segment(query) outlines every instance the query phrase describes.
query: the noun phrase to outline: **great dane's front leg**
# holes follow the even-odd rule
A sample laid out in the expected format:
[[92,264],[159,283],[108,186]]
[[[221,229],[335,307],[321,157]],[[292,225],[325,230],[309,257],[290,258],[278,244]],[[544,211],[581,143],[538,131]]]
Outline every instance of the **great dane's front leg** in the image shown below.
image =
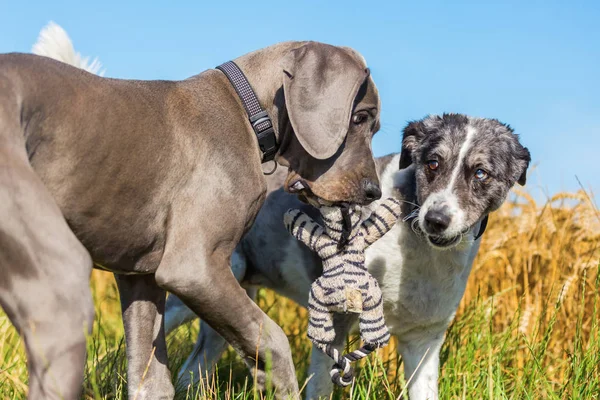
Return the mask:
[[229,264],[229,256],[219,251],[204,255],[202,260],[197,260],[197,255],[202,254],[197,250],[184,252],[182,248],[171,253],[174,258],[164,257],[157,272],[157,280],[163,288],[175,294],[198,315],[205,321],[238,352],[251,369],[260,388],[264,388],[267,382],[267,372],[265,368],[269,363],[272,367],[271,381],[278,397],[297,396],[298,388],[288,340],[282,329],[267,316],[250,298],[239,284],[231,271]]
[[[186,187],[181,196],[171,205],[165,249],[156,273],[156,282],[164,289],[176,295],[201,318],[205,321],[237,351],[253,372],[259,387],[266,387],[267,379],[266,365],[271,365],[270,380],[278,397],[297,396],[298,386],[288,340],[282,329],[263,312],[248,296],[231,271],[230,262],[234,249],[253,222],[264,200],[266,187],[260,166],[250,168],[244,148],[239,144],[226,155],[233,157],[228,165],[223,158],[214,158],[222,165],[227,165],[227,169],[217,169],[208,174],[200,167],[186,182]],[[240,154],[235,158],[236,148]]]
[[[165,330],[167,336],[178,327],[199,317],[175,295],[171,294],[167,298],[165,310]],[[247,263],[242,250],[238,247],[231,257],[231,268],[234,275],[239,283],[243,280],[246,273]],[[247,293],[252,299],[256,298],[256,288],[248,288]],[[201,330],[198,339],[199,341],[202,334]]]
[[[227,342],[208,324],[204,321],[200,319],[200,327],[196,342],[190,355],[186,360],[179,372],[177,384],[181,387],[186,387],[191,384],[195,384],[201,379],[211,378],[214,367],[227,347]],[[249,287],[246,291],[251,299],[256,300],[256,289]],[[175,300],[170,304],[181,301],[175,296],[169,296]],[[189,310],[186,306],[182,304],[185,309]],[[198,316],[189,311],[196,317]]]
[[[192,352],[179,371],[177,383],[180,387],[186,387],[212,375],[213,368],[227,347],[227,342],[212,328],[205,321],[201,320],[198,336]],[[198,317],[190,308],[188,308],[176,295],[172,294],[167,298],[165,317],[165,330],[167,335],[181,325]],[[239,246],[232,255],[231,260],[231,269],[237,281],[241,282],[245,276],[247,267],[246,260]],[[252,287],[245,290],[251,299],[255,300],[257,289]]]
[[171,399],[175,396],[167,361],[167,353],[163,321],[166,293],[156,284],[154,275],[115,275],[120,294],[126,338],[128,363],[127,377],[129,398],[138,400],[151,399]]

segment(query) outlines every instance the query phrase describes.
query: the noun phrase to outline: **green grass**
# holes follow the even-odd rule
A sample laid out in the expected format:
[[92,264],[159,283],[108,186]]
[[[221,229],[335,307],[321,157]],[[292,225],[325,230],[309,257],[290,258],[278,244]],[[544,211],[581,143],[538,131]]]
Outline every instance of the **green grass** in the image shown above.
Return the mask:
[[[516,192],[516,196],[493,215],[455,320],[449,329],[441,352],[440,395],[443,399],[600,399],[600,319],[599,310],[600,288],[600,213],[586,192],[559,193],[540,206],[526,193]],[[96,320],[89,341],[83,395],[85,399],[126,399],[126,366],[122,324],[116,287],[111,274],[94,270],[91,283],[96,309]],[[407,394],[402,371],[402,362],[397,355],[393,341],[357,367],[355,384],[349,389],[334,391],[335,399],[396,399]],[[245,366],[233,351],[229,350],[222,358],[214,375],[195,388],[178,388],[177,399],[271,399],[273,394],[256,392]],[[300,386],[305,385],[311,346],[306,336],[307,312],[289,300],[262,289],[257,302],[274,321],[281,325],[288,336]],[[4,314],[0,314],[0,399],[24,399],[27,389],[27,375],[24,351],[19,336]],[[181,327],[168,338],[170,368],[174,377],[193,347],[198,328],[197,322]]]
[[[504,329],[496,329],[494,322],[496,296],[486,298],[476,297],[450,327],[441,354],[440,394],[442,399],[594,399],[600,397],[600,336],[597,316],[600,287],[597,277],[591,286],[586,278],[581,280],[579,318],[572,322],[571,329],[575,330],[573,343],[565,343],[563,357],[556,357],[547,351],[549,343],[561,339],[563,333],[554,329],[554,322],[561,314],[562,301],[547,298],[545,311],[539,316],[533,330],[527,336],[519,331],[521,313],[519,308],[513,319],[507,322]],[[126,399],[126,372],[125,351],[120,322],[116,315],[105,316],[98,301],[95,329],[88,341],[88,359],[83,398],[104,399]],[[371,357],[358,368],[354,385],[346,390],[335,389],[334,398],[371,399],[396,399],[406,393],[406,383],[402,376],[401,359],[393,355],[393,349],[382,349],[376,357]],[[208,398],[231,399],[268,399],[273,397],[271,393],[258,393],[253,390],[250,375],[234,352],[228,351],[220,362],[214,376],[202,383],[200,388],[178,388],[177,399],[199,399]],[[3,315],[0,319],[0,391],[3,399],[24,399],[27,377],[23,363],[24,353],[18,336]],[[174,374],[191,350],[198,328],[197,322],[180,327],[168,340],[171,368]],[[304,384],[307,372],[310,348],[301,327],[297,331],[289,334],[300,384]],[[286,300],[261,290],[259,302],[275,320],[281,314],[281,308],[286,308],[286,314],[295,312],[303,315],[303,310],[296,308]],[[591,299],[594,303],[592,325],[583,330],[585,305]],[[116,294],[113,287],[102,301],[114,302]]]

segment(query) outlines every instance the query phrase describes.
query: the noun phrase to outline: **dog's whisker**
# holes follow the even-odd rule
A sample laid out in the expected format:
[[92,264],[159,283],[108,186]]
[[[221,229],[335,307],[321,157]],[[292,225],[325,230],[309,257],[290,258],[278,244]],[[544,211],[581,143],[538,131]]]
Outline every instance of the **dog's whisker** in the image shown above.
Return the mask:
[[424,234],[418,225],[418,219],[415,218],[411,223],[410,226],[411,226],[411,230],[419,237],[424,237]]
[[405,217],[403,219],[404,223],[405,222],[411,219],[417,220],[419,214],[419,210],[413,210],[412,212]]
[[421,207],[421,206],[416,203],[406,200],[400,199],[398,199],[398,200],[398,201],[415,206],[418,209],[422,208]]

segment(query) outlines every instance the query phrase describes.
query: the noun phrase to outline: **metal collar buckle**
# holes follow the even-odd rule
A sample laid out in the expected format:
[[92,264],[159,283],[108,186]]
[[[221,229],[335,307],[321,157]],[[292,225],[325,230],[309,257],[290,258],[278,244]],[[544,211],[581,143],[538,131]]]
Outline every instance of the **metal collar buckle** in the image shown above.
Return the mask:
[[273,160],[277,150],[277,145],[272,122],[266,111],[253,115],[250,119],[251,124],[257,137],[260,149],[263,154],[262,161],[264,163]]
[[276,138],[272,122],[267,112],[263,110],[253,89],[241,69],[233,61],[229,61],[216,68],[225,74],[237,93],[245,109],[252,127],[257,137],[262,156],[262,163],[274,160],[276,154],[278,149]]

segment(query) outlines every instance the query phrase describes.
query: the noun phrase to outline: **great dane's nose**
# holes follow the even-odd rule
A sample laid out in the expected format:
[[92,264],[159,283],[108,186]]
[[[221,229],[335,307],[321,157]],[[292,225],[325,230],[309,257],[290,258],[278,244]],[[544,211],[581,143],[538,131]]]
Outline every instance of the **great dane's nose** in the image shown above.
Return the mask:
[[435,234],[439,234],[447,229],[451,221],[451,217],[446,214],[442,212],[433,210],[429,210],[425,216],[425,223],[428,233]]
[[381,189],[377,183],[369,179],[363,179],[362,184],[364,191],[365,199],[370,202],[380,199],[382,195]]

